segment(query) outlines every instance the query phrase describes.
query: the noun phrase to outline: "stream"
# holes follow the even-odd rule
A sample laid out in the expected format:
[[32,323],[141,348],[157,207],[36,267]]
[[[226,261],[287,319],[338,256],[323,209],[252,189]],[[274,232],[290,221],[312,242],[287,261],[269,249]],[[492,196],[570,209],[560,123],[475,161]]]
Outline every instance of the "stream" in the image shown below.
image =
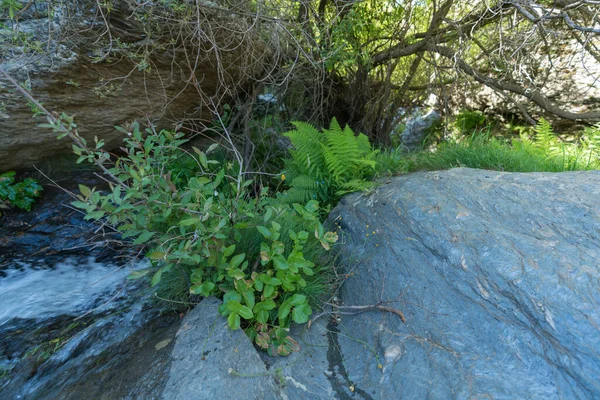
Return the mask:
[[[12,212],[0,217],[0,399],[112,399],[159,398],[170,366],[170,351],[179,322],[179,314],[167,309],[152,296],[147,280],[133,281],[125,279],[132,270],[147,268],[147,261],[132,256],[119,246],[118,237],[110,232],[99,234],[97,226],[83,220],[82,214],[66,206],[71,201],[67,192],[51,187],[45,189],[43,199],[28,213]],[[76,183],[100,184],[91,174],[79,172],[61,182],[62,187],[76,187]]]

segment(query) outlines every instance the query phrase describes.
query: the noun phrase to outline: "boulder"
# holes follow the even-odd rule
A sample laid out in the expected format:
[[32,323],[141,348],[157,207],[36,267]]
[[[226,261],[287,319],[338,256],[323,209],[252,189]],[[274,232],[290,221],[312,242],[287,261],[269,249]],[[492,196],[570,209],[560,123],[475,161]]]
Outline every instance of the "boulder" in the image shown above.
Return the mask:
[[232,331],[227,324],[227,320],[219,314],[218,308],[222,301],[215,298],[206,298],[184,318],[178,332],[167,382],[161,397],[166,400],[219,399],[234,399],[263,400],[280,399],[279,389],[250,341],[241,330]]
[[231,332],[224,317],[218,315],[219,300],[206,299],[185,318],[179,332],[163,399],[219,398],[310,399],[415,399],[524,398],[533,399],[600,398],[600,267],[600,213],[596,205],[600,190],[600,172],[548,173],[507,173],[457,168],[449,171],[415,173],[391,179],[370,195],[358,193],[345,197],[329,216],[342,228],[345,244],[339,247],[345,278],[339,293],[340,305],[308,326],[293,326],[289,334],[300,342],[301,350],[286,357],[271,357],[255,350],[241,331]]
[[400,141],[403,146],[410,151],[420,149],[427,136],[427,135],[431,133],[431,129],[440,123],[441,119],[440,113],[433,109],[426,109],[416,108],[410,111],[404,118],[404,129],[400,135]]
[[[159,10],[162,5],[149,2],[122,1],[111,5],[109,18],[105,21],[95,1],[84,0],[76,2],[58,2],[49,16],[49,4],[31,6],[31,2],[22,1],[24,11],[17,24],[9,20],[0,20],[0,69],[8,73],[50,111],[74,115],[80,134],[92,144],[94,136],[105,140],[105,149],[112,150],[120,145],[123,135],[112,127],[139,120],[140,124],[151,121],[161,127],[172,127],[183,120],[208,121],[213,118],[213,109],[206,106],[211,98],[218,106],[241,89],[254,77],[261,76],[261,63],[270,57],[270,52],[256,35],[249,33],[237,35],[237,30],[250,32],[249,21],[234,16],[226,10],[208,5],[198,5],[198,12],[202,12],[205,26],[214,36],[210,38],[189,38],[186,44],[179,43],[170,34],[164,21],[153,21],[166,30],[156,32],[144,21],[145,15],[158,15],[169,10]],[[0,172],[12,169],[27,168],[47,157],[71,151],[71,142],[66,139],[57,142],[55,132],[37,125],[46,122],[44,117],[33,117],[37,107],[25,100],[0,74]],[[214,46],[222,48],[218,56]]]
[[597,205],[600,194],[600,172],[544,173],[508,173],[466,169],[454,169],[449,171],[416,173],[391,179],[370,196],[358,193],[345,197],[331,214],[343,227],[347,243],[340,247],[347,279],[342,286],[341,298],[345,306],[378,304],[383,302],[402,311],[408,320],[405,324],[394,314],[378,310],[350,316],[341,315],[339,342],[347,377],[355,386],[376,399],[407,398],[484,398],[513,399],[600,398],[600,213]]

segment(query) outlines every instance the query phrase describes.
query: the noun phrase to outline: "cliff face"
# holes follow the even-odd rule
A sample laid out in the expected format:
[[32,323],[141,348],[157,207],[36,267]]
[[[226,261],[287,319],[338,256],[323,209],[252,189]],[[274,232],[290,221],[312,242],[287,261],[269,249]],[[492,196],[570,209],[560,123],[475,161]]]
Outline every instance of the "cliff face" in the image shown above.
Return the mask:
[[[531,60],[527,65],[515,62],[507,73],[509,81],[514,81],[534,92],[538,91],[552,101],[556,106],[568,111],[578,113],[594,112],[600,110],[600,62],[583,49],[583,45],[576,41],[566,39],[550,45],[550,49],[531,48]],[[455,109],[464,108],[480,110],[490,114],[514,114],[522,116],[524,112],[537,119],[541,116],[552,121],[557,126],[569,128],[578,122],[555,117],[549,113],[545,112],[522,96],[512,94],[506,91],[500,94],[492,89],[470,80],[466,80],[457,85],[457,90],[452,90],[450,96]],[[600,46],[600,38],[593,38],[587,45]]]
[[[112,127],[138,119],[141,123],[150,120],[164,127],[183,120],[210,120],[214,115],[206,106],[211,98],[217,104],[229,98],[254,77],[261,76],[260,63],[270,56],[256,35],[228,35],[233,25],[238,29],[247,23],[218,9],[202,9],[204,29],[213,28],[211,36],[192,36],[201,30],[191,31],[193,35],[184,38],[173,36],[173,27],[156,27],[149,33],[149,23],[139,16],[141,6],[129,1],[117,2],[119,8],[103,14],[95,7],[95,1],[63,2],[49,13],[45,7],[28,8],[18,21],[3,21],[6,27],[0,30],[0,67],[28,89],[48,110],[75,116],[80,133],[90,141],[95,135],[105,140],[108,149],[117,147],[123,137]],[[46,121],[43,117],[32,117],[34,110],[8,83],[0,80],[0,171],[28,167],[43,158],[69,150],[71,145],[67,140],[57,141],[54,133],[37,125]],[[248,68],[247,58],[257,58],[256,68]]]

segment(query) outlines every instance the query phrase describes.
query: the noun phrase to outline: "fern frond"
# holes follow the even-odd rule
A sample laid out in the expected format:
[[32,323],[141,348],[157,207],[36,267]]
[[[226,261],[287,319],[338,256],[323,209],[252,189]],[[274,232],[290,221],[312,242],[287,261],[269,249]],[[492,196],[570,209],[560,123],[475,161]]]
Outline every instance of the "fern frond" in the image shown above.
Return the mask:
[[292,122],[297,129],[283,134],[291,140],[294,149],[290,151],[291,158],[286,161],[286,174],[290,179],[290,188],[284,196],[283,201],[303,203],[312,199],[316,199],[325,204],[332,202],[338,196],[350,192],[368,189],[375,184],[367,180],[375,173],[377,150],[373,150],[367,137],[363,134],[355,135],[351,128],[347,125],[342,129],[335,118],[331,121],[329,129],[323,129],[321,133],[312,125],[301,122]]

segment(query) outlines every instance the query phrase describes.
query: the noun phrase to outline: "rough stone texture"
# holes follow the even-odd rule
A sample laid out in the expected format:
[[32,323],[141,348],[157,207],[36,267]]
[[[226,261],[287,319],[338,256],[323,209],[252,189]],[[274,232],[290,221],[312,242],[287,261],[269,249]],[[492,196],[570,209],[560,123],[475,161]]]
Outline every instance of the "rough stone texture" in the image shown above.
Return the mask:
[[405,119],[404,123],[405,127],[400,136],[400,139],[403,146],[409,150],[414,150],[420,148],[429,133],[431,128],[440,123],[441,119],[441,115],[434,109],[424,110],[417,108],[415,110],[411,110],[409,115]]
[[[600,106],[600,86],[596,83],[600,77],[600,64],[594,57],[583,50],[581,44],[569,38],[558,36],[550,40],[552,51],[549,55],[544,53],[543,49],[526,46],[530,51],[534,51],[536,55],[529,65],[518,72],[514,71],[515,78],[523,85],[530,88],[537,87],[548,98],[557,105],[566,110],[574,112],[586,112],[597,111]],[[551,120],[556,127],[569,128],[575,126],[575,122],[554,117],[550,114],[544,112],[537,106],[523,97],[505,92],[500,95],[492,89],[471,80],[466,80],[449,88],[447,93],[452,100],[452,107],[458,110],[463,108],[480,110],[490,115],[507,114],[521,115],[521,109],[525,110],[537,119],[541,116]],[[589,44],[597,45],[598,38],[590,38]],[[533,76],[534,82],[529,81]],[[519,103],[518,107],[515,102]]]
[[[231,88],[225,86],[242,83],[262,73],[254,68],[238,68],[247,56],[260,61],[262,56],[268,56],[268,51],[259,56],[252,52],[262,50],[260,43],[253,43],[245,37],[238,43],[230,43],[233,39],[225,37],[229,42],[224,47],[231,49],[220,54],[222,70],[217,69],[213,49],[194,50],[164,45],[164,49],[153,53],[150,69],[142,69],[117,49],[108,55],[108,46],[104,47],[106,28],[99,16],[95,1],[83,0],[76,2],[58,2],[52,19],[46,18],[44,1],[30,7],[19,23],[19,31],[30,35],[29,43],[42,42],[43,51],[36,52],[14,40],[11,21],[0,21],[7,24],[0,31],[0,68],[31,89],[32,95],[50,111],[74,115],[80,134],[91,143],[95,135],[105,140],[105,149],[114,149],[120,145],[123,135],[112,127],[137,120],[145,124],[149,118],[160,127],[172,127],[175,122],[186,120],[209,120],[214,116],[201,100],[211,96],[225,101]],[[32,118],[32,111],[24,98],[0,78],[0,171],[30,167],[44,158],[59,153],[70,152],[72,143],[67,139],[56,141],[57,135],[47,128],[40,128],[38,124],[47,122],[41,117]],[[113,3],[109,21],[114,39],[142,53],[146,37],[143,27],[131,17],[136,2],[125,1]],[[221,30],[228,30],[227,23],[237,23],[230,14],[223,16],[219,14],[214,19],[225,18],[227,22],[219,21]],[[195,60],[195,74],[188,66],[189,57]],[[203,10],[210,21],[215,11]],[[201,51],[196,61],[196,51]],[[102,61],[97,60],[107,54]]]
[[341,248],[346,260],[347,273],[352,274],[341,287],[344,305],[372,304],[388,299],[407,316],[404,325],[396,315],[375,311],[352,316],[342,316],[339,339],[348,379],[371,398],[383,399],[400,398],[466,399],[477,398],[511,399],[600,398],[600,213],[598,207],[600,192],[600,172],[518,174],[455,168],[451,171],[416,173],[392,179],[370,196],[355,194],[345,197],[333,212],[331,217],[339,217],[350,242]]
[[214,298],[206,298],[184,318],[177,335],[169,377],[162,398],[166,400],[207,399],[234,399],[263,400],[280,399],[279,388],[251,343],[242,330],[233,331],[228,327],[226,319],[217,312],[221,301]]
[[283,388],[281,389],[286,398],[290,400],[300,399],[313,400],[343,399],[353,394],[350,389],[351,384],[347,379],[342,359],[339,353],[338,333],[336,325],[329,322],[326,316],[314,322],[309,330],[306,325],[302,326],[293,325],[289,334],[300,343],[300,350],[285,357],[270,357],[265,352],[260,353],[269,369],[279,381]]

